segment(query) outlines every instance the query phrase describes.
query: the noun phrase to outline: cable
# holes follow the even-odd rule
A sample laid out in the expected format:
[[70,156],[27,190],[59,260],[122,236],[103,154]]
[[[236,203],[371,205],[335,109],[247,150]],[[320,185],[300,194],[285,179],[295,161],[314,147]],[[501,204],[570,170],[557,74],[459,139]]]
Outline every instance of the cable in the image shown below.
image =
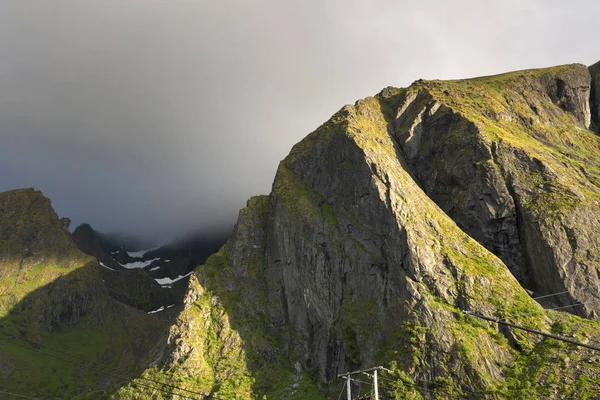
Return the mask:
[[[400,380],[401,381],[403,385],[416,388],[416,389],[431,393],[434,393],[434,390],[425,388],[415,383],[411,383]],[[428,384],[441,386],[440,385],[440,384],[433,382],[425,380],[420,381]],[[388,378],[383,378],[383,380],[388,382],[389,383],[396,383],[398,382]],[[450,392],[441,388],[438,390],[444,393],[454,395],[454,393],[450,393]],[[396,390],[391,388],[382,386],[382,388],[392,391]],[[464,390],[463,391],[473,394],[477,394],[476,392],[472,392]],[[468,397],[464,394],[461,394],[461,396],[466,397]]]
[[[8,342],[21,347],[47,356],[61,361],[69,363],[75,366],[80,366],[80,365],[69,360],[64,359],[51,354],[46,352],[43,352],[37,349],[29,347],[6,338],[0,336],[0,339],[4,340]],[[157,387],[139,383],[132,382],[131,384],[145,387],[163,392],[163,393],[175,395],[188,399],[194,400],[193,398],[183,395],[172,392],[162,388]],[[106,372],[102,373],[102,372],[95,371],[96,374],[106,375],[114,377],[120,380],[127,381],[131,378],[124,378],[120,376],[110,373]]]
[[572,344],[583,347],[593,350],[600,351],[600,347],[590,345],[563,337],[546,332],[513,324],[508,322],[503,321],[485,316],[469,311],[463,311],[465,314],[479,318],[485,320],[508,326],[514,328],[524,330],[528,332],[536,334],[554,339]]
[[107,366],[104,364],[93,361],[82,357],[77,355],[71,354],[66,352],[46,345],[27,338],[15,335],[1,329],[0,328],[0,333],[29,342],[31,344],[49,349],[68,356],[82,360],[82,361],[97,365],[107,370],[112,371],[128,376],[130,380],[136,379],[140,379],[145,380],[150,382],[186,392],[203,396],[205,395],[203,393],[197,392],[166,383],[154,380],[150,378],[142,377],[136,377],[129,373],[124,371],[119,370],[115,368]]
[[[424,388],[416,384],[401,381],[403,385],[416,388],[416,389],[431,393],[434,393],[434,390]],[[397,383],[397,381],[387,378],[382,377],[378,377],[378,380],[388,381],[386,382],[390,383]],[[373,383],[360,380],[359,379],[351,378],[351,380],[361,383],[373,386]],[[379,385],[380,388],[388,390],[392,392],[396,390],[386,386]],[[438,385],[437,383],[425,380],[421,380],[421,381],[429,384]],[[440,389],[441,392],[448,394],[455,394],[449,392],[446,390]],[[462,391],[473,394],[478,394],[478,393],[465,390]],[[464,394],[462,394],[463,397],[468,397]]]
[[532,297],[533,300],[537,300],[541,299],[555,296],[565,294],[571,293],[568,291],[562,291],[564,292],[559,292],[551,294],[536,297]]
[[346,380],[342,386],[342,388],[337,400],[340,400],[345,388],[346,388],[347,381]]
[[553,310],[561,309],[570,307],[574,307],[580,305],[582,305],[582,303],[578,303],[573,305],[564,306],[549,308],[542,308],[542,310],[534,311],[526,313],[516,314],[505,316],[499,319],[501,321],[505,321],[510,318],[516,318],[524,316],[528,316],[542,314],[546,311]]
[[[0,336],[0,339],[4,340],[13,344],[21,347],[47,356],[76,366],[80,366],[80,364],[75,363],[72,361],[58,357],[49,353],[18,343],[16,341]],[[195,400],[194,398],[166,390],[166,389],[139,383],[131,382],[132,385],[145,387],[156,390],[160,391],[167,394],[176,395],[186,399]],[[96,371],[96,373],[114,377],[120,380],[125,381],[130,381],[132,378],[125,378],[121,376],[116,375],[109,372],[102,372]],[[0,332],[4,333],[4,331],[0,331]],[[183,390],[183,389],[177,388]]]
[[40,400],[37,398],[35,398],[24,395],[13,393],[1,390],[0,389],[0,394],[5,394],[13,396],[20,398],[28,399],[33,400]]
[[503,317],[498,320],[500,321],[504,321],[508,319],[509,318],[517,318],[523,316],[542,314],[546,311],[556,310],[568,308],[573,307],[581,306],[592,303],[600,302],[600,299],[595,299],[597,300],[592,300],[585,303],[577,303],[569,305],[547,308],[543,308],[543,309],[539,311],[535,311],[528,313],[516,314]]
[[[572,292],[568,291],[561,291],[563,292],[559,292],[545,295],[534,297],[532,297],[533,300],[537,300],[550,297],[556,296],[564,294],[569,294]],[[577,290],[581,291],[586,290],[587,290],[594,287],[593,285],[590,285],[588,286],[583,287]]]

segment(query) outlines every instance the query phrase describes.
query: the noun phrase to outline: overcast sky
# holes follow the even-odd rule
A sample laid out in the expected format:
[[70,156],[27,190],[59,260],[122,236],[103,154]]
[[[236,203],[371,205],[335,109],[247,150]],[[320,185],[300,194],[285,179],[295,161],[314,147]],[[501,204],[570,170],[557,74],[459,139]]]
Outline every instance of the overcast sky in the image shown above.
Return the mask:
[[87,222],[100,231],[125,231],[166,237],[186,231],[231,227],[248,197],[269,192],[278,162],[286,156],[292,146],[346,104],[378,92],[385,86],[407,86],[418,78],[460,78],[575,62],[590,64],[600,60],[597,25],[600,1],[509,0],[501,1],[340,1],[117,0],[60,1],[0,0],[0,190],[34,186],[50,197],[59,215],[72,217],[74,224]]

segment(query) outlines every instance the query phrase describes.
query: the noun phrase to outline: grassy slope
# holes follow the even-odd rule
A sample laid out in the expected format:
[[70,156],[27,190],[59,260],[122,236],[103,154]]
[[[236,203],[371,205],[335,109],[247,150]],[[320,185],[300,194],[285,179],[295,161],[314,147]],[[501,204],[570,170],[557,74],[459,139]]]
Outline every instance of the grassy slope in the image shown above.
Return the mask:
[[[89,257],[79,252],[52,209],[49,200],[33,190],[19,190],[0,194],[0,328],[4,333],[0,333],[0,385],[4,390],[47,399],[66,399],[120,381],[95,369],[93,365],[78,358],[95,361],[130,372],[136,373],[136,364],[142,353],[157,337],[152,331],[161,328],[157,319],[124,306],[109,299],[100,274],[100,267]],[[23,338],[43,344],[42,348],[34,347]],[[104,398],[100,391],[96,398]],[[69,363],[58,358],[68,359]]]

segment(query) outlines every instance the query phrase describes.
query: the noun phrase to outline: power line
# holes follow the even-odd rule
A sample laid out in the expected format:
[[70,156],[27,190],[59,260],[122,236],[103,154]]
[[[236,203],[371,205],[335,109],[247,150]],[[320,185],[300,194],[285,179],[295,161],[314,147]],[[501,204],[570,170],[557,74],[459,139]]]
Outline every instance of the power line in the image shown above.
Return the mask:
[[[528,316],[542,314],[546,311],[549,311],[563,309],[567,308],[581,306],[586,304],[584,303],[576,303],[570,305],[562,306],[547,308],[543,308],[542,310],[529,312],[529,313],[516,314],[503,317],[498,320],[502,320],[500,321],[506,320],[509,318],[516,318],[524,316]],[[587,302],[587,304],[596,302],[600,301],[600,299],[596,300],[594,300]]]
[[1,390],[0,389],[0,394],[5,394],[20,398],[34,400],[40,400],[37,398],[35,398],[24,395],[14,393]]
[[17,338],[25,341],[35,346],[43,347],[57,352],[71,357],[76,358],[85,362],[97,365],[107,370],[111,371],[128,376],[128,379],[140,379],[145,380],[150,382],[168,387],[172,389],[182,390],[182,391],[203,396],[203,393],[197,392],[166,383],[161,382],[153,379],[140,376],[141,377],[136,377],[129,373],[106,365],[101,363],[90,360],[80,356],[69,353],[35,341],[30,339],[15,335],[1,329],[0,328],[0,332],[10,337]]
[[345,380],[344,385],[342,385],[342,388],[338,397],[337,400],[340,400],[345,388],[345,386],[347,383]]
[[[7,338],[0,337],[0,339],[4,340],[8,342],[21,347],[47,356],[76,366],[80,366],[78,364],[66,359],[58,357],[49,353],[45,352],[39,350],[16,342]],[[183,395],[172,392],[162,388],[157,387],[139,383],[132,382],[131,384],[134,385],[141,386],[160,391],[167,394],[177,395],[187,399],[194,400],[193,398]],[[113,374],[109,372],[100,372],[96,370],[94,373],[104,375],[111,376],[123,381],[129,381],[131,378],[124,378],[120,376]]]
[[[51,354],[19,343],[11,339],[0,336],[0,339],[8,342],[23,348],[36,352],[47,356],[76,366],[80,365],[70,360],[64,359]],[[176,395],[186,399],[195,400],[194,398],[190,397],[170,391],[166,389],[136,382],[131,382],[132,385],[136,386],[140,386],[160,391],[166,394]],[[130,381],[132,378],[125,378],[121,376],[108,372],[103,372],[96,370],[95,372],[102,375],[111,376],[118,379],[122,381]],[[0,332],[4,333],[4,331],[0,331]],[[183,390],[185,389],[177,388]]]
[[[434,393],[434,390],[428,389],[421,386],[415,383],[406,382],[400,379],[403,385],[416,388],[416,389],[431,393]],[[418,379],[422,382],[430,385],[437,386],[441,389],[437,390],[444,393],[449,394],[455,395],[455,393],[451,393],[447,390],[442,389],[447,385],[443,385],[439,383],[420,379]],[[471,394],[479,394],[484,392],[476,392],[460,389],[458,389],[464,392]],[[389,383],[396,383],[398,382],[388,378],[382,378]],[[388,387],[385,388],[388,390],[395,390]],[[463,393],[460,394],[464,397],[468,397]]]
[[600,347],[590,345],[567,338],[542,331],[514,324],[504,321],[500,319],[491,318],[486,316],[469,311],[463,310],[466,315],[470,315],[475,317],[507,326],[518,329],[524,330],[528,332],[540,335],[579,346],[598,351],[600,351]]
[[[533,300],[537,300],[560,295],[567,294],[571,294],[571,292],[569,291],[561,291],[563,292],[558,292],[540,296],[534,297],[532,297]],[[582,291],[587,290],[594,287],[593,285],[589,285],[578,289],[578,291]]]

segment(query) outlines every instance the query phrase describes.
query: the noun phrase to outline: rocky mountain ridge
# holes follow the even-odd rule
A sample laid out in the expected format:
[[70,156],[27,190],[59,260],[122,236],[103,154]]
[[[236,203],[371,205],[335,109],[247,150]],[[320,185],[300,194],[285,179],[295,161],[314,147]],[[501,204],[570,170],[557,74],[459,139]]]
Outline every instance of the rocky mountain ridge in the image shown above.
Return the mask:
[[[251,199],[240,215],[233,238],[192,275],[184,309],[146,375],[179,381],[183,387],[204,393],[206,398],[336,398],[340,388],[337,373],[380,364],[391,368],[385,398],[592,398],[600,389],[600,379],[594,352],[465,316],[464,309],[592,343],[600,330],[597,322],[543,309],[526,291],[540,295],[564,292],[564,296],[552,296],[547,307],[569,306],[570,313],[595,319],[598,311],[598,205],[600,140],[594,131],[596,71],[576,64],[458,81],[418,81],[406,89],[386,88],[379,94],[345,107],[293,148],[280,165],[270,195]],[[131,398],[131,386],[117,393],[114,398]],[[367,390],[361,383],[352,389]]]
[[[31,193],[19,191],[0,196],[0,256],[2,260],[0,288],[14,300],[4,303],[0,326],[14,335],[62,344],[73,334],[75,346],[87,335],[94,338],[93,355],[73,346],[68,349],[127,368],[136,364],[136,378],[124,382],[99,377],[77,368],[61,375],[62,384],[52,388],[50,375],[39,379],[42,389],[25,389],[25,357],[13,348],[0,347],[0,379],[27,394],[56,398],[77,394],[79,399],[250,399],[337,399],[343,386],[337,374],[382,364],[391,371],[380,374],[382,399],[593,399],[600,390],[600,356],[592,350],[480,320],[464,312],[475,312],[594,345],[600,336],[598,219],[600,203],[600,139],[597,133],[599,67],[575,64],[457,81],[417,81],[407,88],[386,88],[377,95],[346,106],[296,145],[279,166],[270,195],[251,198],[240,214],[231,239],[191,274],[182,309],[169,311],[175,319],[138,310],[111,299],[108,277],[119,264],[153,260],[152,252],[138,257],[107,248],[88,226],[75,235],[80,247],[107,267],[80,253],[49,205],[42,209],[27,207]],[[82,278],[64,281],[64,265],[70,266]],[[353,393],[368,393],[371,387],[358,381],[352,384]],[[117,339],[119,350],[107,346],[106,338]],[[541,304],[531,297],[548,295]],[[39,275],[24,275],[23,266]]]

